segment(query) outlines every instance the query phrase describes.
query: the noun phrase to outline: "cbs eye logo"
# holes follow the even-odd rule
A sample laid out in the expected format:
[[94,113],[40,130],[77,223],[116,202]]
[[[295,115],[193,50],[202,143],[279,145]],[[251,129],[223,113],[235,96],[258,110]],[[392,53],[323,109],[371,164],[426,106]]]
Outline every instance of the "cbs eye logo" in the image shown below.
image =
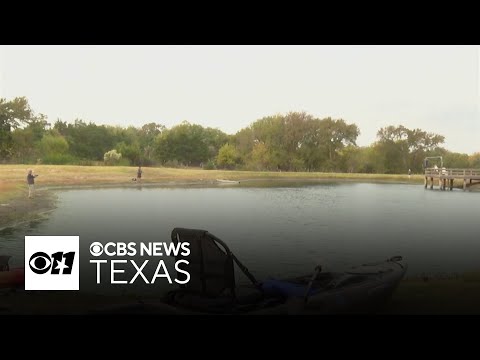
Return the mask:
[[30,258],[29,262],[29,266],[32,271],[37,274],[45,274],[49,272],[53,275],[57,275],[61,274],[66,275],[71,275],[75,256],[75,252],[66,252],[68,253],[58,252],[54,253],[50,256],[44,252],[35,252]]
[[93,242],[90,246],[90,253],[94,256],[100,256],[103,252],[103,245],[99,242]]

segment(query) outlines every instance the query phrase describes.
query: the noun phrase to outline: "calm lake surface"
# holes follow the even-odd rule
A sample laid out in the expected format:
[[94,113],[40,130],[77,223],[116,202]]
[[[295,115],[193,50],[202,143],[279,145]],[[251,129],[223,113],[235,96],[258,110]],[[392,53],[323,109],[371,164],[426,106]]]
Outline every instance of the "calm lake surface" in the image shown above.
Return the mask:
[[[382,260],[397,255],[403,256],[410,264],[407,276],[420,274],[454,273],[480,268],[480,193],[423,189],[422,185],[355,183],[345,182],[298,186],[284,185],[280,187],[230,186],[187,188],[159,188],[135,186],[126,188],[66,190],[58,191],[58,208],[45,220],[23,225],[15,229],[5,229],[0,234],[0,253],[12,255],[11,265],[23,267],[24,235],[80,235],[82,267],[92,271],[81,274],[82,289],[95,282],[95,265],[90,264],[89,244],[95,241],[103,243],[111,241],[169,242],[172,229],[176,227],[199,228],[207,230],[226,242],[234,253],[257,278],[292,276],[310,273],[318,263],[328,270],[342,270],[360,263]],[[175,278],[174,267],[169,262],[170,275]],[[158,262],[149,268],[152,276]],[[141,279],[135,283],[142,286]]]

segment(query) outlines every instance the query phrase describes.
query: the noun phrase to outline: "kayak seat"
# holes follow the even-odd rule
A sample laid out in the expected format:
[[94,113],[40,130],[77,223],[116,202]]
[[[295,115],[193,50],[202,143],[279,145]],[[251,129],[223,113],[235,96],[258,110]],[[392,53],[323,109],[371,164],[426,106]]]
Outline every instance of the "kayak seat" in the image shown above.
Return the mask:
[[[248,271],[238,260],[229,249],[225,243],[207,231],[198,229],[174,228],[171,235],[171,239],[174,244],[186,242],[189,246],[190,253],[186,255],[179,253],[175,256],[176,261],[187,260],[188,264],[182,267],[190,276],[188,283],[179,285],[179,289],[171,291],[167,296],[167,302],[181,305],[185,307],[205,310],[230,308],[240,305],[254,304],[263,300],[263,292],[257,287],[258,283]],[[234,261],[252,282],[255,286],[237,286],[235,276]],[[186,279],[186,275],[182,272],[177,272],[177,278],[181,281]]]

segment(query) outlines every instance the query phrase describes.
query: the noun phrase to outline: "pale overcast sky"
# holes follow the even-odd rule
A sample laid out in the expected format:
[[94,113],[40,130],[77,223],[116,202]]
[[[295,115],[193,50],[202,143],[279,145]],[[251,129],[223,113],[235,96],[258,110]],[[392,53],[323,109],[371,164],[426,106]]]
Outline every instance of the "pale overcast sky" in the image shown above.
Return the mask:
[[380,127],[399,124],[438,133],[446,137],[445,147],[452,151],[471,153],[480,151],[480,99],[479,90],[480,74],[480,46],[256,46],[0,46],[0,97],[10,99],[19,96],[26,96],[35,112],[46,114],[52,123],[58,118],[71,123],[76,118],[101,124],[140,126],[148,122],[158,122],[170,128],[183,120],[219,129],[232,134],[262,117],[292,111],[305,111],[316,117],[341,118],[350,123],[355,123],[360,127],[359,145],[368,145],[373,142]]

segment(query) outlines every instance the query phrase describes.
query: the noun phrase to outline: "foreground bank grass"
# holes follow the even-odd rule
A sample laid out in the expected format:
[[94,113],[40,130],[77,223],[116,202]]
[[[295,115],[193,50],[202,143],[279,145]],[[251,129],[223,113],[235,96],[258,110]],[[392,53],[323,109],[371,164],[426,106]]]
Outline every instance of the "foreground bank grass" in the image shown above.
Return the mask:
[[425,278],[421,277],[408,279],[403,280],[393,295],[391,300],[386,307],[383,312],[397,314],[480,314],[480,271],[476,272],[471,272],[445,278]]
[[[480,273],[448,279],[430,279],[426,282],[423,278],[403,280],[384,309],[379,310],[379,314],[418,315],[471,315],[480,314]],[[134,291],[117,296],[100,295],[81,292],[66,292],[58,291],[42,295],[42,301],[33,303],[30,294],[22,292],[13,293],[8,296],[1,296],[0,307],[10,307],[19,311],[27,309],[33,314],[57,314],[80,313],[114,306],[138,304],[139,299],[146,302],[158,303],[163,294],[144,296],[139,297]]]
[[[423,183],[423,175],[414,175],[410,178],[406,175],[372,174],[332,173],[308,172],[273,172],[206,170],[195,168],[178,169],[180,168],[144,167],[143,172],[142,183],[191,182],[213,181],[217,179],[236,180],[282,180],[309,180],[334,179],[401,182],[408,183]],[[35,180],[39,186],[50,185],[124,184],[131,183],[136,174],[137,167],[105,166],[42,165],[41,165],[0,165],[0,183],[13,184],[25,184],[27,171],[30,167],[39,177]]]

